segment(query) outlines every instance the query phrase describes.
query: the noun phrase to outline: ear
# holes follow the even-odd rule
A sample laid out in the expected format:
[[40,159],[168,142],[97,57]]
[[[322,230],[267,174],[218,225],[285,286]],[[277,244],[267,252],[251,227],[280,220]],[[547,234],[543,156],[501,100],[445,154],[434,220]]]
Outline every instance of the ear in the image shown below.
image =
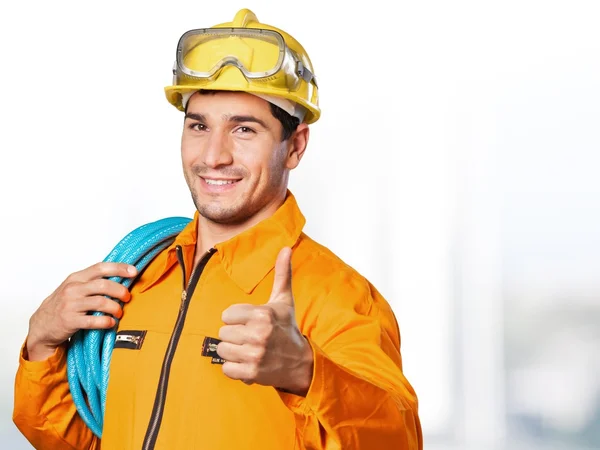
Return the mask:
[[300,161],[303,156],[307,146],[310,132],[309,127],[306,123],[301,123],[289,139],[288,146],[288,155],[286,163],[286,168],[290,170],[295,169],[299,165]]

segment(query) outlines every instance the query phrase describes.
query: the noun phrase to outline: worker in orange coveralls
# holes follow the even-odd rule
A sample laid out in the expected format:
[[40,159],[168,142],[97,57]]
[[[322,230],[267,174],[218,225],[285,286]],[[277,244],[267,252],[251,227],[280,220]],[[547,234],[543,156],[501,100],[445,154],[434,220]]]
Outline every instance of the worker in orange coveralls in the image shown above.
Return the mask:
[[[309,142],[309,126],[320,118],[317,81],[310,59],[301,44],[283,30],[259,22],[252,10],[239,10],[232,22],[186,32],[179,41],[173,84],[165,88],[167,100],[185,114],[181,146],[182,166],[196,209],[192,222],[139,274],[128,264],[102,262],[68,276],[31,317],[28,335],[21,352],[15,387],[14,423],[36,449],[173,450],[261,450],[306,449],[422,450],[423,444],[415,392],[403,374],[398,323],[390,306],[371,283],[326,248],[303,233],[305,219],[288,187],[289,172],[299,165]],[[102,437],[96,436],[78,414],[67,380],[67,353],[69,338],[80,329],[108,329],[119,326],[112,356]],[[130,289],[107,278],[139,276]],[[106,315],[89,315],[96,310]]]

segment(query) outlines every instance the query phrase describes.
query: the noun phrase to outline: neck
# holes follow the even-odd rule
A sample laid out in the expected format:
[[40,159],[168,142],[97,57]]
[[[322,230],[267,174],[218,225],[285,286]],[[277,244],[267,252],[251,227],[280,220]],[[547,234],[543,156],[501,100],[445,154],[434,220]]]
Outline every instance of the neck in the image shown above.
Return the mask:
[[285,199],[285,195],[281,198],[277,198],[262,209],[257,213],[240,223],[232,224],[222,224],[214,222],[200,215],[198,221],[198,231],[196,249],[196,255],[194,261],[194,267],[203,255],[217,244],[226,241],[247,230],[264,220],[273,215],[283,203]]

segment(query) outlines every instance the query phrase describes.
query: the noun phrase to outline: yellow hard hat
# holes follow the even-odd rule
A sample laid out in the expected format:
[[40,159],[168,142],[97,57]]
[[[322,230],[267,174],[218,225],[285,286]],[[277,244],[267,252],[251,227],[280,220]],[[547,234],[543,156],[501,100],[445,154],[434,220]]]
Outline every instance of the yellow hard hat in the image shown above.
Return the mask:
[[173,70],[173,85],[165,88],[166,96],[169,102],[180,110],[184,110],[184,98],[199,90],[215,90],[242,91],[265,97],[283,99],[301,106],[303,122],[314,123],[320,116],[320,109],[318,103],[318,88],[311,61],[303,47],[292,36],[281,30],[272,26],[260,23],[254,13],[248,9],[242,9],[236,15],[233,22],[225,23],[208,28],[191,30],[185,33],[178,42],[176,60]]

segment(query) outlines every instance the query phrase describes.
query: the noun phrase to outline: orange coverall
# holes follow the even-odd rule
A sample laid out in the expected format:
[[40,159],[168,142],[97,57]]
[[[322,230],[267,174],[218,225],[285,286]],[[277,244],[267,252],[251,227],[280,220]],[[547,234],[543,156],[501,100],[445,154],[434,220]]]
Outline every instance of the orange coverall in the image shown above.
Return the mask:
[[[95,437],[78,414],[69,391],[66,370],[66,347],[60,347],[47,361],[29,361],[23,345],[15,386],[14,422],[35,448],[53,450],[92,449],[125,450],[153,449],[262,450],[307,449],[421,450],[423,446],[415,392],[403,374],[398,323],[388,303],[364,277],[302,232],[306,220],[289,190],[286,201],[273,216],[212,249],[191,275],[197,235],[198,212],[170,247],[152,261],[131,289],[133,299],[126,304],[112,356],[102,441]],[[267,386],[251,385],[225,377],[219,364],[206,354],[207,340],[218,336],[223,310],[236,303],[266,304],[273,286],[274,266],[278,252],[285,246],[292,246],[292,283],[298,327],[308,339],[314,352],[313,381],[305,398]],[[188,298],[183,302],[182,291],[187,284]]]

